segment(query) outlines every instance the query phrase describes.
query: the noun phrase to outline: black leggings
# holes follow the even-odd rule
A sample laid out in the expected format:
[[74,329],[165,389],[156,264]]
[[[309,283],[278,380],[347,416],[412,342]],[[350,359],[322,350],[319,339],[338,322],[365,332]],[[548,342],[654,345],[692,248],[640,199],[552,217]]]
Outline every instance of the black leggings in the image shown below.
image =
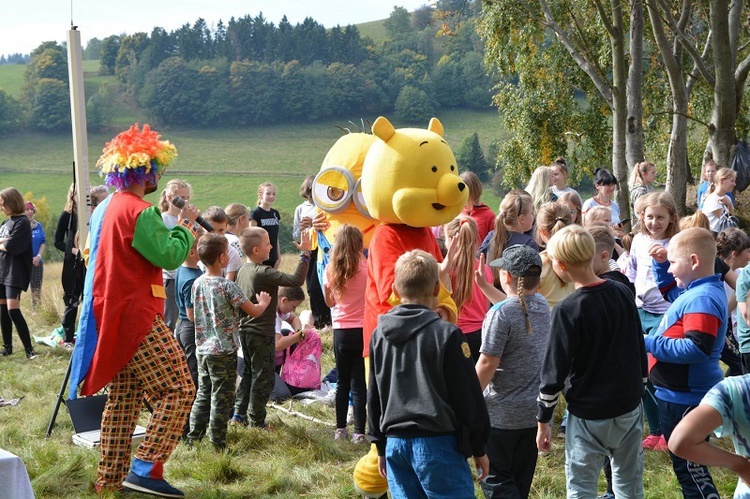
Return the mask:
[[338,386],[336,396],[336,412],[337,428],[347,428],[346,421],[349,397],[349,391],[351,390],[354,406],[354,433],[364,434],[366,417],[366,395],[365,374],[363,352],[363,328],[351,328],[349,329],[334,329],[334,340],[333,344],[338,378]]
[[[9,310],[6,303],[0,306],[0,329],[2,333],[3,345],[8,353],[12,352],[12,330],[14,325],[23,345],[26,350],[32,350],[32,345],[29,330],[20,308],[18,309]],[[0,300],[11,299],[20,300],[21,289],[13,287],[0,285]]]

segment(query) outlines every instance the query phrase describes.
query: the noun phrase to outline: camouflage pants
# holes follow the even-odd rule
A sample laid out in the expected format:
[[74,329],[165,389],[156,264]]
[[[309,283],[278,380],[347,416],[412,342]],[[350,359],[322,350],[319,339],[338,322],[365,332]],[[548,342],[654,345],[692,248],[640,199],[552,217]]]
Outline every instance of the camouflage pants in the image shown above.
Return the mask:
[[240,333],[240,337],[245,365],[240,384],[237,391],[237,396],[235,404],[235,415],[246,416],[249,409],[250,422],[255,426],[261,426],[265,423],[266,413],[266,405],[273,390],[275,379],[275,336],[267,337],[252,333]]
[[237,356],[235,352],[228,355],[197,355],[198,367],[198,386],[197,395],[190,414],[190,431],[187,438],[191,441],[199,440],[206,432],[208,427],[208,436],[211,443],[218,447],[224,447],[226,443],[227,427],[230,413],[235,394],[236,382]]

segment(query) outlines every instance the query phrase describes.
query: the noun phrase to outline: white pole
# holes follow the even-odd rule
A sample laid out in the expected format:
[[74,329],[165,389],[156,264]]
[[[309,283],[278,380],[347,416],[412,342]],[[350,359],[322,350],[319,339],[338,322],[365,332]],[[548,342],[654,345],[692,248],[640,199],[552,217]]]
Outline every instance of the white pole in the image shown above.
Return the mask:
[[90,208],[89,185],[89,172],[86,117],[86,102],[84,92],[84,84],[82,58],[81,36],[76,26],[71,26],[67,39],[70,96],[74,162],[78,215],[79,244],[81,248],[87,242]]

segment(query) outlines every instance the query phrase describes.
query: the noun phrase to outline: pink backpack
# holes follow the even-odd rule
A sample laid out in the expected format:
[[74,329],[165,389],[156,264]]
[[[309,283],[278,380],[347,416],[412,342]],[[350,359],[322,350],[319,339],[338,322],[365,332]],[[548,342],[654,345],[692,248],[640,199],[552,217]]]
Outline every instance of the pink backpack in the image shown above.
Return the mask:
[[286,355],[281,374],[281,378],[284,382],[293,387],[314,390],[320,389],[321,383],[321,371],[320,360],[322,352],[322,343],[318,334],[312,329],[307,332],[303,341],[296,345],[296,348],[290,353],[290,348],[287,349]]

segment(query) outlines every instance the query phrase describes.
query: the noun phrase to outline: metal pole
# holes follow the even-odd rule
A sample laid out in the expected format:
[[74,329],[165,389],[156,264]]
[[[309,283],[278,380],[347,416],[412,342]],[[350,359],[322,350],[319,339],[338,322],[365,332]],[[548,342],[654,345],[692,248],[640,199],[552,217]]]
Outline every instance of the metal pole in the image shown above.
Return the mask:
[[71,24],[71,28],[68,32],[67,42],[72,131],[74,156],[74,165],[78,211],[77,215],[80,247],[84,246],[87,240],[89,216],[91,209],[89,193],[89,171],[87,137],[86,110],[86,102],[84,92],[84,84],[81,39],[80,32]]

